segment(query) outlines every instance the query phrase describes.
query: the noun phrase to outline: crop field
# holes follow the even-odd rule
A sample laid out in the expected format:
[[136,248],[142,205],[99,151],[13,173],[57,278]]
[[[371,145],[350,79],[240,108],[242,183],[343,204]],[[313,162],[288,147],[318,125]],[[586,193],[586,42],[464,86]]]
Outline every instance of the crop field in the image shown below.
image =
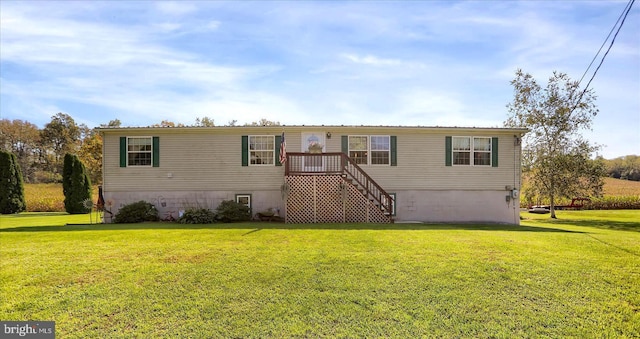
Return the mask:
[[624,180],[612,178],[605,178],[604,193],[605,196],[640,196],[640,181],[634,181]]
[[[61,212],[65,211],[64,204],[64,197],[62,189],[62,184],[51,183],[47,184],[25,184],[25,198],[28,212]],[[97,201],[98,189],[95,185],[92,192],[93,196],[93,202]]]

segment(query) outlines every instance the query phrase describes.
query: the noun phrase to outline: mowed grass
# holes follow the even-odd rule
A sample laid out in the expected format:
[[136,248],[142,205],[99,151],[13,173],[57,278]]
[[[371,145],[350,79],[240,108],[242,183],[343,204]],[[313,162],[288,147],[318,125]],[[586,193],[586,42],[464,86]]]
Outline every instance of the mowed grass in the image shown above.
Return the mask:
[[[523,226],[412,224],[373,225],[351,224],[297,225],[266,223],[188,226],[166,223],[123,225],[63,225],[81,222],[82,216],[22,214],[15,216],[0,216],[0,320],[55,320],[58,337],[386,337],[490,337],[501,338],[526,337],[640,337],[640,231],[640,211],[558,211],[559,220],[523,213]],[[606,227],[607,223],[618,223],[618,230]]]

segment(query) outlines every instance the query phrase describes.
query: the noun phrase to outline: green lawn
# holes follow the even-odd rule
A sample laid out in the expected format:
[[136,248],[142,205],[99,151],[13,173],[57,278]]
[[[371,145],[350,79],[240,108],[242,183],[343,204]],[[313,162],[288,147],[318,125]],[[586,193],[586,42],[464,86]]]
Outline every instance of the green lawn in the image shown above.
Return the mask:
[[294,225],[259,223],[195,226],[164,223],[125,225],[63,225],[89,222],[89,215],[71,216],[59,213],[0,216],[0,320],[55,320],[57,337],[402,337],[578,337],[640,337],[640,211],[558,211],[559,220],[526,213],[522,226],[488,225],[432,225],[412,224],[370,225],[356,224]]

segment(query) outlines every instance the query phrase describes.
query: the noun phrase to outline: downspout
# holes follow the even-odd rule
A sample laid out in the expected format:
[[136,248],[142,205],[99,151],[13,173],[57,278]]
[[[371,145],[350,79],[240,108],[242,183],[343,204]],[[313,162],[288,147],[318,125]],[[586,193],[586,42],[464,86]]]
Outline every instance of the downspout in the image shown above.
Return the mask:
[[103,218],[102,222],[106,224],[106,219],[104,215],[105,213],[109,213],[109,219],[111,222],[113,218],[113,214],[111,210],[106,207],[109,207],[104,200],[103,194],[105,190],[105,182],[106,184],[105,177],[106,177],[105,172],[105,148],[106,150],[105,141],[105,135],[104,131],[100,131],[99,133],[102,138],[102,155],[101,159],[102,173],[102,182],[101,189],[99,189],[99,199],[101,199],[103,204]]
[[[514,169],[513,173],[514,177],[513,184],[514,182],[514,188],[521,192],[521,180],[522,176],[521,169],[521,159],[522,151],[521,153],[522,144],[522,140],[523,134],[515,135],[516,141],[515,139],[514,156]],[[519,209],[520,205],[520,194],[513,199],[514,224],[520,225]]]

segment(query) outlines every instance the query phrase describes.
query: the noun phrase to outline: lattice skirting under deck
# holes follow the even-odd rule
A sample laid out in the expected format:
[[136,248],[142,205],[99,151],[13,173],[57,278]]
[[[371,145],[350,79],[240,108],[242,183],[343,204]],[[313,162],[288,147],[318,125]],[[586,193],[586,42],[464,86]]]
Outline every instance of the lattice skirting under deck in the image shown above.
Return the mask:
[[367,199],[353,184],[346,182],[340,175],[314,176],[285,176],[286,189],[286,223],[327,223],[350,222],[375,223],[389,223],[390,219],[380,208]]

